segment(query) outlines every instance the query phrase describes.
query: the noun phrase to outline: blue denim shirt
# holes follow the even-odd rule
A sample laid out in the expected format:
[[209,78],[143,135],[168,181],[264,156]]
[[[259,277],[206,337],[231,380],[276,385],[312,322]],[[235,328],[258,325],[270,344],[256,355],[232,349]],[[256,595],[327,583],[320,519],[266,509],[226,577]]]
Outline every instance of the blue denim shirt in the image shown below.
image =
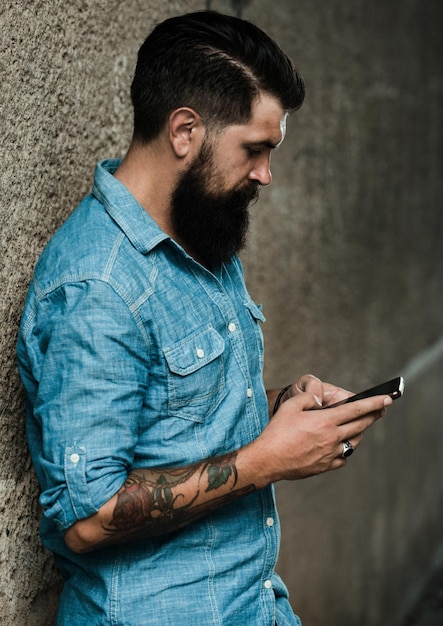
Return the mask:
[[272,486],[251,494],[177,532],[157,538],[105,548],[86,554],[74,554],[64,543],[63,534],[74,522],[92,515],[121,488],[131,468],[181,466],[243,447],[258,436],[268,421],[268,404],[262,380],[263,344],[259,322],[265,319],[246,291],[240,261],[235,258],[214,274],[206,270],[165,234],[113,174],[120,161],[102,161],[96,168],[93,190],[49,242],[37,264],[25,306],[18,344],[19,367],[27,395],[27,432],[30,450],[41,488],[42,541],[54,553],[65,582],[58,613],[57,625],[193,626],[295,625],[300,623],[288,604],[286,588],[274,570],[278,553],[280,531]]

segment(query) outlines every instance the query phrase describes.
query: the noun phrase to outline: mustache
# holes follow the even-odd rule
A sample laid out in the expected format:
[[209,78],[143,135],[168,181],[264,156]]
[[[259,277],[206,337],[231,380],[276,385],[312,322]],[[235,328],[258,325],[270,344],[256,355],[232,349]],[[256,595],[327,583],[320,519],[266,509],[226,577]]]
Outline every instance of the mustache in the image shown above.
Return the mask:
[[232,197],[236,199],[239,203],[241,205],[249,204],[257,202],[260,196],[261,186],[258,181],[250,181],[243,186],[243,187],[232,192]]
[[252,181],[249,184],[250,202],[257,202],[260,196],[261,186],[259,182],[257,181]]

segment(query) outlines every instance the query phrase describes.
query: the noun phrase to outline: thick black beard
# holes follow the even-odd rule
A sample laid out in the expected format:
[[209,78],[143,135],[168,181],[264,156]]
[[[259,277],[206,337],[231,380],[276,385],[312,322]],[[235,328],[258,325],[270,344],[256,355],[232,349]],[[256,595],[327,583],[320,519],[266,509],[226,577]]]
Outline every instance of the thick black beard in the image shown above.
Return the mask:
[[181,177],[173,194],[171,204],[171,215],[174,231],[187,250],[208,268],[214,268],[228,261],[245,247],[249,221],[249,204],[259,197],[259,183],[250,181],[240,189],[217,193],[208,191],[209,186],[215,187],[217,174],[212,161],[212,151],[209,145],[204,145],[199,155],[186,172]]

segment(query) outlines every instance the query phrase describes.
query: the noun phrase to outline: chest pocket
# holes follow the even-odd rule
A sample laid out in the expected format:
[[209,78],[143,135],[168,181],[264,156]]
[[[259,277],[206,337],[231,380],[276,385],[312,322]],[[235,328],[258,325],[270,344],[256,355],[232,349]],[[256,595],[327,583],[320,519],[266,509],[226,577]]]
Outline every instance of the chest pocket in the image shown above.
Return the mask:
[[226,394],[223,354],[225,347],[225,342],[219,333],[211,326],[207,326],[168,347],[163,351],[168,367],[168,402],[169,414],[199,422],[215,410]]

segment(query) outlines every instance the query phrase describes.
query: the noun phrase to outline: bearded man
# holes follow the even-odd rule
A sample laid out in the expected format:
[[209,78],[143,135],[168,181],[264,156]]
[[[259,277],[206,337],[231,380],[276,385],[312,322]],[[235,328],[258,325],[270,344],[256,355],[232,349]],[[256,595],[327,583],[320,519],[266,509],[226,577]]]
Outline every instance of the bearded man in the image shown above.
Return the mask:
[[382,415],[391,400],[383,396],[328,409],[329,405],[350,394],[307,374],[283,390],[265,391],[263,380],[262,312],[247,293],[238,253],[245,244],[249,205],[257,198],[260,187],[271,182],[270,155],[285,137],[287,115],[302,104],[305,89],[301,77],[274,41],[251,23],[212,12],[200,12],[169,19],[156,27],[141,46],[131,92],[134,111],[134,135],[124,160],[103,160],[96,168],[93,189],[47,245],[37,265],[23,315],[18,346],[20,369],[27,395],[27,437],[41,489],[43,543],[53,552],[65,581],[57,616],[57,625],[193,626],[300,625],[289,603],[287,589],[275,571],[280,533],[272,483],[281,480],[294,480],[341,467],[347,462],[343,453],[359,446],[362,432]]

